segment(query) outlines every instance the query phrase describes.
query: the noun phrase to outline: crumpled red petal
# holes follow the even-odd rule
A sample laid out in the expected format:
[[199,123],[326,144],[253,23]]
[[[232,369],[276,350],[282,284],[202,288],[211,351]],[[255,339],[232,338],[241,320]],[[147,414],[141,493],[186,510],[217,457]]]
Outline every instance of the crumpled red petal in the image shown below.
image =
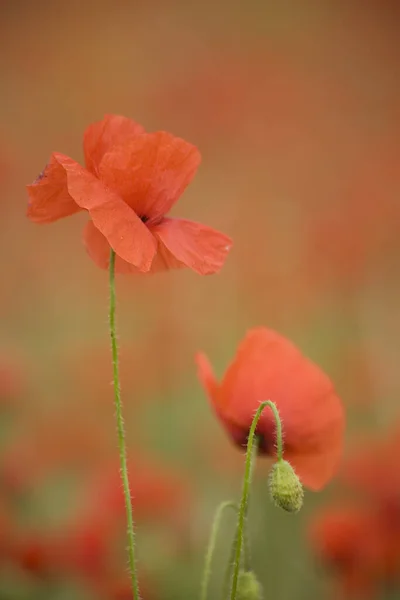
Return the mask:
[[64,169],[67,175],[67,183],[69,194],[81,208],[88,210],[95,226],[106,238],[118,256],[135,266],[142,272],[148,272],[156,251],[156,242],[148,229],[116,193],[106,188],[103,184],[84,168],[67,156],[57,153],[53,155],[57,161]]
[[157,222],[166,214],[181,195],[194,176],[201,160],[200,154],[196,147],[189,143],[166,132],[157,132],[139,136],[127,143],[116,146],[109,152],[105,154],[99,168],[99,177],[106,185],[117,192],[140,217],[145,217],[149,224]]
[[67,185],[67,176],[65,170],[58,162],[53,154],[50,159],[44,170],[32,184],[27,186],[29,201],[27,215],[30,220],[36,223],[50,223],[78,212],[82,209],[74,200],[69,193]]
[[244,432],[243,427],[238,426],[224,418],[221,394],[221,386],[215,377],[212,367],[208,358],[204,353],[198,352],[195,357],[195,361],[197,365],[197,371],[198,377],[207,394],[210,403],[217,416],[233,441],[241,445],[245,445],[247,441],[247,436],[248,432]]
[[[109,269],[110,246],[107,240],[104,236],[94,225],[90,220],[86,225],[83,236],[85,245],[88,253],[97,266],[103,269]],[[173,269],[184,268],[187,266],[176,260],[174,256],[158,241],[157,252],[152,262],[151,267],[145,274],[152,274]],[[139,269],[116,255],[115,266],[115,272],[119,274],[143,274]]]
[[106,114],[103,119],[88,126],[84,133],[83,145],[86,168],[93,174],[97,176],[100,163],[105,153],[111,150],[113,146],[127,143],[132,139],[145,132],[143,127],[131,119],[118,115]]
[[216,273],[222,268],[232,244],[232,240],[224,234],[207,226],[184,219],[165,218],[151,229],[153,234],[157,237],[175,258],[193,270],[201,275],[206,275]]

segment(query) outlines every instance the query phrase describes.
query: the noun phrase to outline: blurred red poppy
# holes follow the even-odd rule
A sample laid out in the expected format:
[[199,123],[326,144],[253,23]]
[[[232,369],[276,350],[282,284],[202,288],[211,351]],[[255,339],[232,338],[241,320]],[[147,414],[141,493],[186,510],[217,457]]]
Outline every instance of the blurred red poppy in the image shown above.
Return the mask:
[[[100,577],[94,583],[94,587],[98,595],[97,597],[102,600],[132,600],[132,585],[127,572],[122,575],[105,578],[104,582]],[[154,592],[152,585],[150,592],[150,587],[148,581],[149,578],[144,578],[141,570],[139,574],[140,590],[142,600],[149,600],[160,596]]]
[[382,519],[392,527],[395,525],[400,528],[400,475],[397,469],[393,468],[393,457],[397,456],[400,450],[400,424],[396,423],[392,430],[388,432],[384,438],[369,437],[352,450],[350,454],[343,463],[340,473],[340,480],[346,487],[362,497],[363,501],[367,501],[377,507]]
[[[78,502],[79,508],[65,532],[63,543],[64,562],[74,570],[78,570],[89,576],[97,576],[104,572],[105,566],[109,563],[115,539],[125,529],[125,503],[117,466],[113,462],[106,464],[102,463],[88,478]],[[194,498],[189,483],[184,475],[166,466],[141,457],[130,460],[129,469],[132,474],[132,501],[136,522],[159,523],[167,525],[171,535],[169,539],[169,548],[179,549],[185,541],[188,533]]]
[[9,358],[4,355],[0,355],[0,403],[2,407],[10,406],[14,405],[23,392],[25,384],[22,366],[15,360]]
[[360,550],[360,540],[367,541],[364,539],[367,535],[371,528],[372,522],[370,511],[360,510],[360,506],[339,506],[326,509],[314,518],[311,524],[310,531],[310,540],[313,546],[324,559],[337,567],[342,567],[347,566],[360,560],[359,554]]
[[399,163],[399,129],[391,127],[390,134],[385,134],[369,145],[366,153],[361,153],[356,161],[342,179],[342,189],[336,195],[336,201],[328,206],[319,203],[310,215],[305,211],[306,220],[304,224],[307,271],[310,285],[341,287],[347,291],[354,291],[371,278],[371,272],[379,271],[382,261],[385,265],[390,255],[396,256],[398,245],[398,226],[400,215],[398,198],[400,190]]
[[[240,345],[236,357],[228,369],[221,384],[216,381],[207,357],[203,354],[196,355],[200,379],[219,418],[235,443],[241,447],[245,445],[255,412],[261,401],[270,400],[277,405],[282,420],[284,433],[285,458],[290,462],[305,486],[315,490],[322,488],[335,473],[341,455],[344,424],[344,415],[341,403],[328,377],[313,363],[302,355],[292,343],[274,331],[261,327],[250,330]],[[266,408],[261,416],[257,429],[260,439],[260,453],[272,456],[276,454],[275,424],[272,412]]]
[[48,164],[32,185],[27,186],[30,200],[27,215],[35,223],[49,223],[86,209],[91,219],[84,230],[84,241],[89,255],[100,268],[108,268],[110,248],[117,254],[116,271],[123,273],[152,273],[173,268],[188,267],[202,275],[218,272],[221,268],[232,243],[229,237],[209,227],[186,220],[165,217],[195,175],[201,159],[196,147],[166,132],[146,133],[142,126],[123,116],[106,115],[104,119],[89,126],[85,131],[83,145],[86,169],[64,154],[53,153]]
[[36,532],[34,533],[28,533],[17,536],[14,544],[13,559],[22,569],[40,578],[45,577],[52,571],[57,563],[56,559],[56,546],[42,534]]
[[339,589],[343,598],[356,599],[375,597],[378,590],[385,589],[385,584],[393,584],[398,578],[400,563],[399,529],[394,524],[388,527],[382,520],[380,514],[372,507],[366,507],[345,504],[327,508],[313,519],[310,529],[310,540],[316,554],[326,565],[335,568]]
[[[129,467],[132,474],[132,501],[137,520],[166,520],[173,526],[180,524],[187,526],[190,520],[190,510],[193,500],[192,494],[189,483],[184,475],[162,464],[155,462],[148,458],[138,457],[130,460]],[[81,509],[86,523],[93,522],[102,523],[105,527],[105,520],[107,515],[111,516],[113,521],[117,518],[125,517],[125,506],[123,493],[120,483],[117,465],[112,462],[107,465],[103,464],[87,483],[81,503]],[[93,498],[96,498],[96,507],[93,506]]]

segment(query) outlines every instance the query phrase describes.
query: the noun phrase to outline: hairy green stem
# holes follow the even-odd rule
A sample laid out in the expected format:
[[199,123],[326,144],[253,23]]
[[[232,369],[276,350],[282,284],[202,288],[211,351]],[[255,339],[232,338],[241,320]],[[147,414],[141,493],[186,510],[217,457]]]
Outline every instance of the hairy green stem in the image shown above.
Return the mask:
[[256,434],[257,425],[263,411],[267,406],[272,410],[276,425],[276,437],[277,457],[280,461],[283,456],[283,445],[282,426],[278,410],[275,404],[269,400],[261,403],[258,408],[251,425],[247,443],[246,458],[241,501],[238,516],[237,530],[235,540],[236,544],[234,558],[234,567],[231,588],[230,600],[236,600],[239,571],[240,570],[242,546],[244,545],[246,520],[248,511],[249,496],[255,459],[258,448],[258,442]]
[[117,426],[120,464],[122,482],[125,501],[127,525],[128,549],[129,568],[131,580],[133,596],[133,600],[140,600],[140,596],[135,561],[135,538],[132,507],[127,462],[127,456],[124,423],[122,409],[119,374],[119,367],[116,331],[116,302],[115,279],[115,253],[112,249],[110,254],[109,273],[110,297],[109,323],[111,340],[112,355],[114,395]]
[[211,576],[211,567],[218,534],[223,514],[227,508],[231,508],[238,512],[238,504],[232,501],[225,501],[219,505],[215,514],[205,559],[200,595],[200,600],[206,600],[207,598],[208,589]]

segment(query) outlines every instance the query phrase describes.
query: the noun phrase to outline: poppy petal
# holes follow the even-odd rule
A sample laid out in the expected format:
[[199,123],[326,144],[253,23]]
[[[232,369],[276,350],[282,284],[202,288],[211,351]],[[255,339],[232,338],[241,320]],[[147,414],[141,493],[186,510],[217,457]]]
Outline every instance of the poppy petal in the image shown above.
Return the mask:
[[183,192],[194,176],[201,160],[200,154],[196,147],[166,132],[158,132],[140,135],[131,141],[115,147],[105,154],[99,168],[99,176],[106,185],[117,192],[124,201],[141,217],[152,223],[159,221],[171,208]]
[[[110,246],[107,240],[104,236],[94,225],[90,220],[85,227],[83,237],[87,252],[92,259],[101,269],[109,269]],[[157,252],[153,259],[150,270],[145,274],[153,274],[171,269],[182,268],[187,266],[177,261],[173,255],[159,242]],[[115,266],[115,272],[121,274],[139,274],[143,272],[137,268],[116,255]]]
[[157,225],[151,228],[153,235],[159,239],[177,260],[181,262],[196,272],[202,275],[217,273],[222,267],[225,261],[227,255],[232,245],[232,240],[227,236],[218,231],[204,225],[187,220],[181,219],[165,218]]
[[[319,489],[330,479],[337,468],[341,453],[344,424],[344,417],[342,405],[334,390],[331,382],[319,367],[303,356],[291,342],[275,332],[261,327],[250,331],[240,345],[236,357],[228,369],[222,383],[221,408],[226,420],[241,426],[245,429],[249,428],[256,409],[260,402],[269,399],[276,403],[283,423],[285,451],[285,458],[292,461],[294,466],[303,482],[312,489]],[[267,407],[261,416],[257,430],[263,437],[267,453],[275,453],[274,424],[272,413]]]
[[51,223],[61,218],[69,216],[82,210],[68,192],[66,172],[58,162],[53,154],[49,162],[43,171],[33,183],[27,186],[29,198],[29,203],[27,211],[27,215],[30,220],[36,223]]
[[236,426],[235,424],[225,420],[223,413],[221,410],[221,387],[219,383],[216,379],[211,365],[207,356],[204,353],[198,352],[195,357],[195,361],[197,365],[197,373],[200,381],[208,396],[211,405],[213,409],[234,442],[240,445],[246,445],[247,439],[247,434],[243,435],[243,428]]
[[113,146],[123,144],[145,132],[144,128],[139,124],[132,120],[123,116],[107,114],[103,119],[92,124],[87,127],[84,133],[83,144],[86,168],[92,173],[97,175],[99,166],[104,154],[110,150]]
[[94,225],[92,221],[88,221],[85,226],[83,234],[83,239],[87,252],[92,259],[101,269],[109,269],[109,261],[111,248],[107,240],[104,236]]
[[210,399],[214,403],[216,400],[220,386],[218,382],[215,377],[212,367],[207,356],[203,353],[200,352],[196,354],[195,359],[197,365],[198,371],[198,376]]
[[[109,270],[109,263],[111,247],[104,235],[96,228],[92,221],[88,221],[84,229],[83,238],[86,249],[90,257],[97,266],[105,270]],[[115,259],[115,272],[119,274],[138,274],[142,272],[133,265],[124,260],[117,255]],[[154,259],[152,265],[153,267]]]
[[150,269],[153,258],[156,252],[156,241],[148,229],[135,214],[116,193],[108,189],[97,179],[83,167],[65,155],[57,153],[53,155],[59,164],[63,167],[67,175],[68,190],[71,196],[80,207],[88,210],[95,226],[105,237],[118,256],[135,266],[142,272],[146,272]]
[[[155,273],[167,271],[173,269],[179,269],[186,268],[185,264],[177,259],[169,250],[159,239],[155,238],[157,241],[157,252],[153,260],[149,273]],[[153,230],[150,228],[151,232]]]
[[302,454],[288,447],[285,451],[285,458],[291,464],[304,486],[313,491],[318,491],[322,489],[331,478],[335,475],[341,456],[341,441],[338,439],[336,443],[328,439],[326,442],[326,447],[320,446],[313,452]]

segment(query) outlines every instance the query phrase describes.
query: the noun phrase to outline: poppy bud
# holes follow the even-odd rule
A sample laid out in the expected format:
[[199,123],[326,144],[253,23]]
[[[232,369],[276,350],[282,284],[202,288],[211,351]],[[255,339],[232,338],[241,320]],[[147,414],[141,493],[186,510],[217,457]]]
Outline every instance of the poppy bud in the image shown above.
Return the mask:
[[262,588],[255,575],[252,571],[240,571],[239,573],[236,600],[262,600]]
[[301,482],[290,464],[285,460],[278,460],[274,465],[270,474],[269,479],[270,493],[275,505],[289,512],[297,512],[302,508],[304,494]]

